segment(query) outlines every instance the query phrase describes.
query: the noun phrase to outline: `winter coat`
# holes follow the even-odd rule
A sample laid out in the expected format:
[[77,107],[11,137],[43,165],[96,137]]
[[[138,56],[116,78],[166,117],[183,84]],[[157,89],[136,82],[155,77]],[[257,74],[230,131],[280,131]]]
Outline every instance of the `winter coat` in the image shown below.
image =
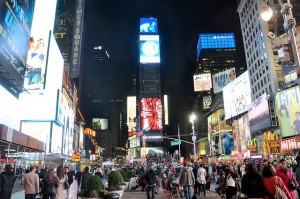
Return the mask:
[[73,176],[71,172],[70,171],[64,175],[67,175],[69,185],[71,185],[73,182]]
[[205,179],[206,175],[206,170],[202,167],[200,167],[197,172],[197,180],[199,184],[206,184],[206,177]]
[[86,185],[87,181],[87,180],[92,174],[88,172],[84,172],[82,173],[81,184],[81,189],[84,189]]
[[291,169],[285,168],[287,169],[285,169],[280,168],[276,170],[276,175],[281,178],[285,186],[289,191],[293,197],[295,199],[296,197],[296,195],[295,190],[289,188],[288,183],[289,185],[289,179],[291,178],[298,187],[298,184]]
[[13,172],[3,172],[2,174],[1,172],[0,179],[1,188],[0,195],[0,199],[9,199],[11,198],[12,190],[14,186],[14,184],[17,178],[18,177],[14,175]]
[[59,187],[59,182],[57,178],[55,177],[54,177],[51,183],[47,183],[49,182],[45,179],[47,178],[43,178],[41,186],[41,192],[44,194],[55,194],[57,191],[58,185]]
[[28,173],[27,173],[24,178],[24,184],[25,194],[35,194],[39,193],[39,178],[38,174],[37,174],[32,171]]
[[[263,181],[264,187],[266,191],[270,193],[270,194],[274,196],[276,192],[275,187],[275,178],[277,178],[277,183],[280,188],[284,191],[288,198],[289,199],[294,199],[293,197],[285,186],[281,178],[277,176],[271,176],[273,177],[265,178],[264,176]],[[269,199],[269,198],[265,193],[264,199]]]
[[154,185],[156,182],[156,175],[154,171],[154,170],[151,169],[145,173],[145,178],[147,186],[148,185]]
[[184,186],[189,186],[194,184],[195,180],[194,173],[193,175],[192,168],[187,167],[183,167],[180,172],[179,179],[179,185]]
[[242,177],[241,184],[241,192],[246,195],[247,195],[247,198],[263,198],[264,196],[264,187],[262,177],[259,173],[253,173],[251,174],[246,174]]
[[56,195],[55,199],[63,199],[67,198],[67,190],[65,188],[65,184],[64,186],[66,179],[65,177],[64,177],[60,179],[58,178],[59,183],[58,183],[59,185],[57,189]]

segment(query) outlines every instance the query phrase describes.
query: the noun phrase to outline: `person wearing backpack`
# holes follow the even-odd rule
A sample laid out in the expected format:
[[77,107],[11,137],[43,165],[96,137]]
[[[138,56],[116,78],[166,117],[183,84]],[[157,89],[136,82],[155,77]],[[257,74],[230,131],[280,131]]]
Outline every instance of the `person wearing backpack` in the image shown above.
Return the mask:
[[152,195],[151,199],[154,199],[155,195],[156,187],[156,175],[154,169],[153,165],[152,167],[151,165],[149,169],[145,174],[146,187],[147,199],[150,199],[150,191],[152,191]]

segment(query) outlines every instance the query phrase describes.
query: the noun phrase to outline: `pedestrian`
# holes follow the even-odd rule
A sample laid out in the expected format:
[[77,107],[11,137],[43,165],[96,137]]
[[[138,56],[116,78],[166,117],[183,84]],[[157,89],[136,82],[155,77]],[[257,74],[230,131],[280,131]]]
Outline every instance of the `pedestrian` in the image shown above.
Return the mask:
[[183,187],[185,196],[186,196],[186,199],[191,199],[190,188],[195,183],[195,179],[192,170],[193,169],[189,167],[188,168],[186,163],[184,163],[184,167],[181,170],[179,176],[179,185]]
[[206,186],[205,188],[206,182],[206,171],[203,167],[203,164],[200,164],[200,167],[197,172],[197,182],[199,183],[200,189],[198,193],[198,196],[200,196],[200,193],[203,192],[203,196],[205,197],[206,193]]
[[82,173],[81,184],[81,190],[85,189],[87,181],[88,178],[92,175],[89,171],[89,167],[87,165],[84,169],[84,172]]
[[271,165],[266,165],[263,170],[263,182],[265,190],[264,196],[265,195],[264,199],[273,199],[275,195],[276,191],[275,186],[276,184],[282,190],[283,190],[286,195],[288,199],[294,199],[290,192],[289,191],[284,184],[281,178],[277,176],[276,176],[274,167]]
[[152,195],[151,199],[154,199],[155,198],[156,186],[156,175],[154,169],[153,165],[152,167],[151,165],[149,169],[145,174],[146,188],[147,199],[150,199],[150,191],[152,191]]
[[9,164],[8,163],[5,167],[5,171],[0,174],[0,181],[1,187],[0,194],[0,199],[9,199],[11,198],[12,190],[14,186],[14,184],[17,178],[14,174],[12,166]]
[[59,166],[57,169],[56,174],[59,184],[58,182],[59,187],[58,185],[56,196],[55,199],[66,199],[67,197],[67,191],[65,185],[65,183],[67,180],[65,176],[64,170],[62,166]]
[[49,169],[47,172],[46,177],[45,176],[42,180],[41,187],[41,192],[43,196],[43,199],[55,199],[56,195],[57,189],[59,186],[59,182],[57,178],[54,174],[54,170],[53,169]]
[[276,170],[276,175],[281,178],[284,184],[289,191],[293,198],[295,199],[296,197],[295,189],[292,189],[290,186],[289,188],[290,178],[294,183],[296,187],[298,187],[298,183],[291,169],[287,168],[287,164],[285,159],[281,159],[279,162],[279,169]]
[[[200,195],[201,189],[200,185],[198,181],[198,180],[195,181],[194,190],[194,195],[197,195],[198,193],[198,197]],[[198,170],[200,167],[199,168],[199,164],[200,163],[196,162],[194,164],[193,170],[194,178],[197,179],[197,176]]]
[[69,184],[69,188],[67,190],[67,199],[69,199],[69,193],[70,187],[73,182],[73,176],[71,172],[70,171],[69,167],[67,166],[64,167],[65,171],[65,176]]
[[75,178],[75,180],[77,180],[78,187],[80,187],[82,173],[81,172],[80,167],[78,167],[76,171]]
[[246,174],[242,177],[241,184],[241,193],[245,195],[248,198],[263,198],[264,196],[264,187],[262,177],[258,171],[256,167],[256,166],[251,163],[248,163],[246,167]]
[[39,176],[40,175],[36,174],[37,167],[36,166],[32,166],[31,165],[30,170],[24,177],[24,183],[25,195],[25,199],[35,199],[36,197],[39,193]]
[[237,183],[236,185],[237,172],[236,174],[231,164],[230,166],[225,166],[224,170],[225,174],[225,178],[226,192],[226,199],[230,199],[237,195]]

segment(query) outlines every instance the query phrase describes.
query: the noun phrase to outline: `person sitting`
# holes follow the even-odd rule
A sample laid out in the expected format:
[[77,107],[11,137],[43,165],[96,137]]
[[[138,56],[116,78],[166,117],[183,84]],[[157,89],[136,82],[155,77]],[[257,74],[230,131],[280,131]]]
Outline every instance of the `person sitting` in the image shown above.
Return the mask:
[[136,176],[133,176],[130,180],[130,189],[132,190],[136,190],[138,187],[137,179]]

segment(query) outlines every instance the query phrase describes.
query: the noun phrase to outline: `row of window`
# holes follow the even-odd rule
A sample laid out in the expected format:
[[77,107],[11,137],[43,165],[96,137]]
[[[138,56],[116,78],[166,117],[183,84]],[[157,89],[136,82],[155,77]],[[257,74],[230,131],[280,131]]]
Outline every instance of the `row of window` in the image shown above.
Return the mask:
[[[258,6],[256,1],[246,1],[245,5],[240,14],[242,21],[246,21],[247,14],[245,13],[249,13],[248,12],[251,8],[252,7],[251,13],[253,18],[254,17],[257,10],[258,10]],[[253,8],[253,4],[254,2],[254,6]],[[250,14],[249,16],[251,16]],[[249,18],[248,19],[249,21]],[[249,22],[248,23],[249,25]]]

